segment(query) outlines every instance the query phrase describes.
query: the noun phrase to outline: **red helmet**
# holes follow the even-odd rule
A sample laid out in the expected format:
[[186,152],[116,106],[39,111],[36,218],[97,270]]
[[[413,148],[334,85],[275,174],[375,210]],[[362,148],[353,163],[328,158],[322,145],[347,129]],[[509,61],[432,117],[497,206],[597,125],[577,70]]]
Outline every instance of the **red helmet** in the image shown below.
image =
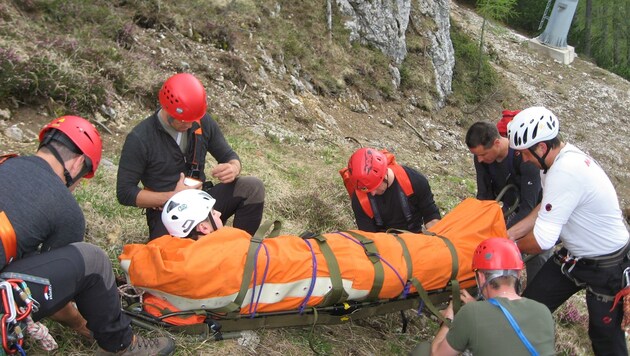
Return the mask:
[[207,109],[206,92],[202,84],[197,78],[190,74],[186,73],[181,73],[172,76],[165,81],[159,92],[159,100],[160,104],[170,116],[177,120],[189,122],[201,120]]
[[354,185],[356,190],[360,190],[366,192],[374,191],[382,182],[387,172],[387,160],[384,154],[377,150],[370,148],[361,148],[354,153],[350,158],[348,164],[348,169],[350,173],[351,180]]
[[481,242],[476,249],[473,256],[472,265],[473,271],[480,270],[522,270],[524,266],[520,252],[515,242],[505,238],[490,238]]
[[[39,140],[42,144],[50,131],[54,135],[53,129],[61,132],[86,156],[90,170],[85,176],[85,178],[92,178],[100,163],[102,152],[102,143],[100,135],[96,128],[90,122],[83,118],[76,116],[62,116],[52,121],[42,128],[39,134]],[[51,139],[64,143],[65,138],[52,136]]]

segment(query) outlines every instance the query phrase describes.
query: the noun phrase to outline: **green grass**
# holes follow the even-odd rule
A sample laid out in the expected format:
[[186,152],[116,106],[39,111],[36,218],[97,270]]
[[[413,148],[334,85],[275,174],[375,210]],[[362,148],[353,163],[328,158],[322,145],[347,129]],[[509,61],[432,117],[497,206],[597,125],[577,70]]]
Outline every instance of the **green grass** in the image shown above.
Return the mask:
[[[72,113],[92,118],[102,105],[118,103],[121,110],[117,119],[105,122],[119,137],[105,136],[105,158],[117,165],[122,140],[137,120],[144,118],[155,108],[157,90],[166,75],[183,70],[182,59],[192,58],[190,69],[211,84],[223,77],[224,85],[219,87],[227,93],[238,89],[238,98],[260,97],[260,92],[274,98],[269,87],[284,92],[290,88],[271,75],[265,88],[251,78],[262,64],[256,48],[260,43],[277,68],[284,64],[289,74],[299,72],[301,79],[310,81],[318,94],[318,99],[335,108],[357,98],[377,107],[392,104],[390,111],[383,111],[383,117],[407,110],[399,106],[388,69],[390,60],[378,50],[349,42],[343,16],[335,10],[331,33],[325,27],[325,6],[323,2],[267,1],[189,1],[186,6],[170,0],[87,1],[83,0],[15,1],[21,10],[9,13],[10,4],[0,4],[0,16],[8,25],[0,27],[0,65],[0,108],[28,107],[49,117]],[[217,119],[227,139],[242,158],[244,175],[255,175],[264,181],[267,193],[264,220],[282,220],[284,234],[298,234],[304,231],[327,232],[354,228],[354,221],[348,196],[338,173],[355,147],[351,144],[342,144],[327,131],[320,136],[313,133],[315,124],[320,122],[313,110],[299,110],[287,104],[273,113],[274,117],[261,117],[249,107],[233,108],[232,103],[212,102],[209,111],[218,111]],[[307,340],[322,354],[344,355],[387,354],[404,355],[420,341],[431,339],[438,325],[428,317],[409,314],[409,332],[400,334],[400,316],[394,314],[333,326],[317,326],[312,336],[310,328],[291,328],[255,331],[261,343],[252,349],[240,345],[234,340],[216,342],[177,335],[178,355],[221,354],[279,354],[300,355],[312,353]],[[99,245],[108,253],[117,275],[122,275],[117,259],[124,244],[145,242],[148,231],[141,209],[119,206],[115,196],[116,168],[103,165],[93,179],[77,188],[75,195],[85,213],[87,224],[86,241]],[[476,70],[476,44],[453,27],[453,39],[456,55],[453,102],[476,103],[493,91],[498,79],[484,56],[482,80],[472,80]],[[409,54],[401,66],[401,93],[418,98],[417,107],[432,114],[435,92],[432,68],[426,55],[427,43],[418,34],[408,33]],[[465,198],[474,195],[475,183],[470,174],[448,173],[434,167],[425,167],[437,204],[445,214]],[[81,340],[68,330],[53,322],[47,322],[60,345],[59,355],[93,354],[95,344]],[[416,141],[391,143],[384,134],[377,143],[400,148],[396,153],[401,163],[418,164],[417,154],[434,154],[423,147],[413,147]],[[561,345],[575,344],[577,350],[587,342],[581,327],[563,327],[577,334]],[[34,147],[5,147],[4,139],[0,148],[25,154],[33,152]],[[144,48],[158,33],[163,37],[154,48]],[[359,131],[351,133],[365,142],[375,142]],[[201,45],[210,45],[223,51],[218,54]],[[342,126],[346,117],[333,117]],[[364,128],[355,116],[357,131]],[[209,157],[207,167],[215,164]]]

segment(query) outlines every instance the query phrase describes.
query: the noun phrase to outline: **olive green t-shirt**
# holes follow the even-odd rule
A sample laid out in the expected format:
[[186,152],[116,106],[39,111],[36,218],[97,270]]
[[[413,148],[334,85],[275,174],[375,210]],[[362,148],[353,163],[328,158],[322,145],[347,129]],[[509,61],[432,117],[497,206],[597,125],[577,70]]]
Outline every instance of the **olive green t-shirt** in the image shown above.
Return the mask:
[[[531,355],[499,307],[493,305],[486,301],[467,303],[460,310],[455,317],[446,338],[450,346],[459,351],[469,350],[476,356],[490,355],[488,356],[505,355],[515,356]],[[525,336],[540,355],[555,355],[555,330],[553,318],[549,310],[545,305],[529,299],[523,298],[516,300],[509,300],[505,298],[494,298],[510,312]]]

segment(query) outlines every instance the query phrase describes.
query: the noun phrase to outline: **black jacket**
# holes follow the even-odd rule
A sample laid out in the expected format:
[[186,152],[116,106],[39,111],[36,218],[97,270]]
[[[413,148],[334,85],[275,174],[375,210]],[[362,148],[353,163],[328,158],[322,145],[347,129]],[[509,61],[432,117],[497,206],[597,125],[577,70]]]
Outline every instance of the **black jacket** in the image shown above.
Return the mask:
[[[188,148],[185,156],[175,141],[163,127],[159,121],[158,111],[138,124],[127,136],[121,154],[117,178],[117,199],[122,205],[136,206],[136,198],[141,189],[138,185],[140,181],[145,188],[159,192],[172,191],[176,185],[181,173],[188,174],[190,170],[194,147],[194,132],[200,126],[195,122],[192,128],[187,131],[188,139]],[[239,160],[238,156],[227,142],[218,125],[209,114],[205,114],[200,121],[203,132],[202,146],[199,151],[201,155],[198,159],[201,181],[205,180],[204,169],[206,152],[210,153],[218,163],[225,163],[234,159]]]

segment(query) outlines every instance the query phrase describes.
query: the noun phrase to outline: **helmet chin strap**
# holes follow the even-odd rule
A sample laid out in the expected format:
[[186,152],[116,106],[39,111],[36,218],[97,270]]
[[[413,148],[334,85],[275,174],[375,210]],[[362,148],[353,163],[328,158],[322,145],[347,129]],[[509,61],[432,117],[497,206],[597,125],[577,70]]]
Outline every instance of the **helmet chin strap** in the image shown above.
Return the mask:
[[482,273],[484,272],[475,271],[475,277],[476,283],[478,287],[477,290],[477,294],[475,298],[477,300],[484,300],[485,298],[482,291],[486,287],[489,282],[489,280],[485,280],[487,281],[482,285],[480,286],[478,275],[478,273]]
[[210,219],[209,219],[211,224],[213,228],[213,231],[217,231],[218,229],[217,225],[214,219],[214,216],[212,214],[212,210],[210,214]]
[[77,175],[78,176],[73,178],[70,174],[65,165],[65,163],[61,157],[56,149],[51,145],[45,145],[48,149],[53,155],[61,165],[63,169],[63,173],[65,180],[65,184],[68,188],[74,184],[79,177],[82,177],[81,173],[83,173],[83,175],[88,172],[83,172],[83,170]]
[[543,174],[544,172],[546,174],[549,168],[545,162],[545,160],[547,156],[550,151],[548,144],[546,144],[547,149],[546,150],[542,157],[538,156],[534,149],[535,146],[529,147],[528,149],[532,155],[536,158],[540,165],[543,170]]

